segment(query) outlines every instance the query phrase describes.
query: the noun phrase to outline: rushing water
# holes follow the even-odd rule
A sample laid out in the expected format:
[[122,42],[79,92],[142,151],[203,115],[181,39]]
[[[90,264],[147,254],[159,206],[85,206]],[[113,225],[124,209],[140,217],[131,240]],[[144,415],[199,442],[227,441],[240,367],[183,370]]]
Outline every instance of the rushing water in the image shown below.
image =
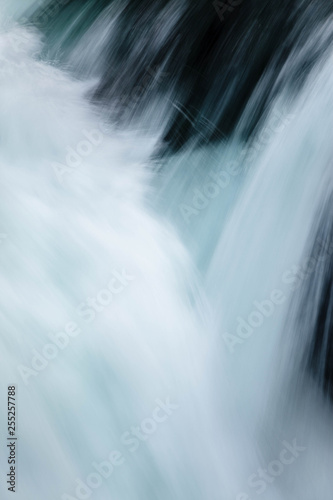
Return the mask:
[[[175,86],[161,94],[153,87],[167,77],[167,67],[154,70],[154,85],[147,79],[142,92],[150,88],[139,112],[119,121],[119,101],[91,98],[100,82],[106,34],[110,15],[115,25],[122,8],[119,3],[95,21],[72,47],[67,43],[74,25],[47,41],[35,27],[13,23],[24,11],[18,3],[2,12],[0,42],[0,161],[2,185],[1,208],[1,395],[9,384],[18,384],[17,496],[19,500],[91,498],[98,500],[246,500],[260,498],[270,500],[331,500],[333,484],[331,479],[333,434],[329,399],[323,386],[326,353],[331,352],[329,331],[316,348],[321,353],[313,374],[306,368],[317,316],[322,304],[320,294],[331,268],[332,132],[333,128],[332,19],[321,24],[305,44],[294,47],[275,79],[282,81],[311,54],[312,69],[296,91],[288,82],[278,88],[255,133],[245,142],[243,133],[255,109],[261,106],[261,81],[231,134],[213,141],[190,139],[182,149],[164,154],[164,129],[175,107],[200,135],[201,125],[175,98]],[[115,449],[119,457],[109,477],[86,480]],[[1,445],[1,498],[7,498],[7,450]],[[180,4],[163,13],[170,21],[159,35],[167,37],[182,10]],[[5,443],[6,409],[1,406],[1,434]],[[281,461],[281,451],[287,449],[288,460]],[[315,255],[312,267],[308,266],[309,255]],[[313,253],[318,238],[321,251]],[[139,424],[147,431],[136,435]]]

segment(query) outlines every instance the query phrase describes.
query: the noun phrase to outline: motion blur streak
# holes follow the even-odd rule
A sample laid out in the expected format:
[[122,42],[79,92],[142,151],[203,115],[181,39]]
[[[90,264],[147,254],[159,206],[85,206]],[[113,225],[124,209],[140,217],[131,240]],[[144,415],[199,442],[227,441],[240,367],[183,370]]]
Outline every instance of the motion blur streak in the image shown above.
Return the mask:
[[[333,31],[332,6],[326,1],[256,2],[235,2],[222,19],[214,4],[201,0],[194,6],[186,0],[58,1],[5,4],[0,15],[0,163],[2,183],[0,239],[1,281],[1,398],[4,402],[7,384],[18,385],[17,500],[95,499],[142,500],[253,500],[259,495],[264,500],[331,500],[333,456],[332,401],[333,388],[332,307],[333,234],[332,229]],[[104,460],[116,449],[124,459],[98,486],[86,479]],[[148,430],[133,440],[134,452],[124,440],[139,425]],[[5,440],[6,408],[0,406],[0,433]],[[47,356],[51,338],[66,339]],[[78,335],[63,335],[69,322],[74,324]],[[1,498],[8,494],[4,475],[1,479]],[[0,456],[6,470],[6,448],[2,445]],[[168,412],[165,401],[171,401],[173,410]],[[149,433],[147,421],[156,427]]]

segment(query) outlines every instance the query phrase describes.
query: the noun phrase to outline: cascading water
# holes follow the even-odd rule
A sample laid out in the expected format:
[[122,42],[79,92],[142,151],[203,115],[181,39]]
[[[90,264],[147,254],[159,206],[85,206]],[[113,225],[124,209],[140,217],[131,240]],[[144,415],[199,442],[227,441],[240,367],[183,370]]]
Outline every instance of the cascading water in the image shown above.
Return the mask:
[[[201,60],[185,46],[179,55],[177,25],[186,26],[187,2],[157,2],[150,15],[148,2],[100,2],[72,2],[63,2],[52,18],[41,1],[25,13],[20,5],[4,8],[0,38],[0,163],[3,189],[0,227],[2,356],[0,392],[5,396],[8,384],[17,385],[17,499],[61,499],[254,500],[257,496],[269,500],[331,500],[332,440],[330,393],[331,353],[330,335],[332,144],[333,115],[332,18],[319,15],[316,27],[306,26],[312,9],[307,6],[299,24],[291,24],[285,59],[264,57],[267,67],[256,79],[250,71],[253,91],[235,102],[235,115],[226,125],[228,111],[237,92],[238,75],[230,72],[231,86],[224,88],[225,110],[211,110],[218,79],[207,73],[213,92],[204,98],[186,93],[194,74],[175,74],[176,57],[192,65]],[[46,19],[45,37],[33,26],[13,23],[37,12]],[[8,498],[6,444],[1,444],[1,498]],[[7,415],[4,396],[0,414],[1,443],[6,443]],[[133,7],[135,29],[119,44],[123,20],[130,22]],[[194,88],[202,88],[201,74]]]

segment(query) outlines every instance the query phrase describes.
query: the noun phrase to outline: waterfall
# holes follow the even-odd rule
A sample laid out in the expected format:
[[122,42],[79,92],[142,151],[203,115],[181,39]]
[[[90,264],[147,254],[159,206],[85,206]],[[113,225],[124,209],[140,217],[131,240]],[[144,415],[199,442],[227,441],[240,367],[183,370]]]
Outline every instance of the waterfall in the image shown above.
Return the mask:
[[[1,279],[1,396],[0,428],[6,444],[7,413],[5,397],[8,385],[17,387],[17,463],[16,498],[24,500],[48,499],[190,500],[266,500],[330,500],[332,493],[331,360],[332,210],[332,134],[333,124],[332,21],[322,4],[313,26],[308,25],[312,7],[308,3],[295,22],[289,19],[288,48],[268,57],[262,72],[229,69],[218,96],[219,68],[207,70],[207,90],[193,75],[203,47],[180,47],[178,29],[187,25],[187,15],[199,26],[202,9],[211,8],[210,36],[219,17],[213,5],[200,1],[191,14],[182,0],[148,6],[149,2],[60,2],[51,16],[51,2],[35,2],[30,7],[4,5],[0,20],[0,163],[2,183],[0,239]],[[7,448],[2,443],[0,497],[7,498]],[[247,9],[235,6],[229,22],[245,29]],[[259,50],[249,34],[246,42],[245,32],[237,55],[242,60],[248,43]],[[125,36],[121,30],[126,20],[133,27]],[[246,92],[241,89],[242,76],[247,82]],[[234,101],[234,116],[227,120]],[[36,22],[44,15],[44,26]]]

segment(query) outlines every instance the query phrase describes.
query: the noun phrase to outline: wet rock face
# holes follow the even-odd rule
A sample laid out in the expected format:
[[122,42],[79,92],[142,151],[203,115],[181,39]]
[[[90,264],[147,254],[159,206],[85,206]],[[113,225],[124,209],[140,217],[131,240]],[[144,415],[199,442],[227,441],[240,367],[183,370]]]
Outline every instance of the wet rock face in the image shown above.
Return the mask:
[[305,368],[317,382],[324,393],[333,403],[333,202],[333,195],[327,202],[326,206],[318,220],[318,227],[308,265],[310,272],[308,279],[304,283],[301,293],[301,300],[299,305],[298,326],[300,338],[300,342],[307,342],[307,346],[305,358]]
[[327,275],[322,285],[320,296],[319,308],[317,313],[315,327],[313,333],[313,338],[311,343],[308,364],[310,372],[315,376],[326,395],[328,395],[333,403],[333,259],[331,255],[327,269]]
[[[223,138],[233,131],[259,82],[261,95],[261,105],[254,107],[241,129],[245,140],[254,131],[272,98],[285,80],[277,77],[287,57],[296,45],[308,37],[309,26],[313,26],[326,18],[333,9],[332,3],[328,0],[313,1],[285,0],[276,3],[269,0],[233,0],[221,1],[199,0],[192,2],[185,0],[130,0],[126,2],[86,0],[57,0],[34,13],[34,21],[51,38],[53,30],[66,29],[80,11],[80,26],[72,25],[63,42],[63,47],[57,47],[57,54],[65,53],[68,45],[74,44],[92,23],[102,16],[109,18],[108,39],[100,55],[103,60],[103,71],[98,85],[92,97],[96,100],[112,103],[112,118],[125,122],[142,112],[151,96],[166,95],[171,100],[172,114],[164,136],[164,143],[172,150],[178,149],[190,139],[195,138],[198,144]],[[294,75],[289,73],[283,76],[294,83],[300,82],[311,68],[311,62],[307,51],[307,59],[295,67]],[[157,78],[148,78],[152,71],[157,74]]]
[[333,315],[333,279],[332,266],[331,264],[330,274],[327,278],[326,282],[323,286],[320,304],[310,352],[309,363],[309,368],[313,374],[318,380],[324,391],[330,398],[333,402]]

